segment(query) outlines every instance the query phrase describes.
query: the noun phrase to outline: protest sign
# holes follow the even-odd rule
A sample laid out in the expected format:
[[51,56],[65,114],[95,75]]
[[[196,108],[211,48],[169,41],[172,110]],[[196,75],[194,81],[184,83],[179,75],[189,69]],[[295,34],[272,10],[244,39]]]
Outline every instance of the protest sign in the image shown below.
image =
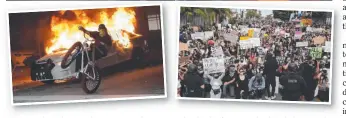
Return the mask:
[[276,59],[279,65],[283,64],[285,60],[285,57],[283,56],[277,56]]
[[304,42],[296,42],[296,47],[307,47],[308,46],[308,42],[306,41]]
[[213,57],[217,57],[222,58],[224,55],[224,53],[221,46],[216,46],[218,47],[213,47],[211,48],[212,54]]
[[296,31],[294,37],[294,39],[301,39],[302,35],[303,35],[301,31]]
[[317,58],[321,58],[322,56],[322,51],[323,51],[322,47],[311,47],[309,50],[309,54],[312,58],[316,59]]
[[212,57],[210,58],[205,58],[202,60],[203,64],[203,69],[205,73],[209,73],[210,74],[214,73],[225,72],[225,65],[224,58],[220,58]]
[[324,29],[322,28],[313,28],[313,32],[323,32]]
[[253,46],[253,47],[257,47],[261,46],[261,43],[260,38],[252,38],[250,39],[249,39],[251,43]]
[[192,32],[191,37],[193,40],[198,39],[204,40],[204,32],[196,32],[194,33],[193,34]]
[[236,43],[238,40],[238,35],[235,35],[231,33],[227,33],[223,35],[225,40],[228,41],[229,41],[233,44],[237,44]]
[[241,49],[247,49],[257,47],[261,45],[261,43],[260,38],[250,38],[247,40],[240,40],[239,43]]
[[194,40],[199,39],[203,40],[207,40],[213,37],[214,36],[213,31],[207,31],[205,32],[196,32],[191,34],[191,38]]
[[226,60],[224,60],[225,62],[225,66],[228,67],[232,64],[234,64],[234,62],[236,59],[236,57],[232,56],[231,57],[227,57],[223,58]]
[[241,35],[240,40],[247,40],[251,37],[246,36],[242,36]]
[[188,50],[188,44],[184,43],[181,43],[180,41],[179,45],[179,49],[180,51],[184,50]]
[[253,37],[254,33],[254,30],[253,29],[249,29],[248,32],[248,37]]
[[326,41],[325,43],[324,50],[326,52],[331,52],[331,42],[330,41]]
[[287,38],[291,35],[289,33],[285,33],[285,36],[283,37]]
[[311,27],[306,27],[306,31],[309,32],[313,32],[313,28]]
[[326,37],[322,36],[317,36],[319,37],[315,37],[311,40],[313,40],[313,44],[317,45],[322,44],[324,44],[326,40]]

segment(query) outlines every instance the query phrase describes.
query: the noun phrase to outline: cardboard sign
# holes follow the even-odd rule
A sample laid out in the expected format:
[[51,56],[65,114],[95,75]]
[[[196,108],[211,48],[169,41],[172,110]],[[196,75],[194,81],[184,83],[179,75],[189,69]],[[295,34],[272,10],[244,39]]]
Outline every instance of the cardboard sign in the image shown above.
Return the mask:
[[311,47],[309,51],[310,52],[309,55],[314,59],[323,57],[322,56],[322,51],[323,51],[322,47]]
[[186,50],[188,50],[188,44],[184,43],[181,43],[180,41],[179,46],[179,51]]
[[211,73],[209,74],[216,73],[225,72],[225,65],[224,58],[219,58],[213,57],[211,58],[205,58],[201,61],[203,61],[203,69],[205,73]]
[[322,36],[317,36],[319,37],[315,37],[311,40],[313,40],[313,44],[317,45],[320,44],[324,44],[326,40],[326,37]]
[[296,42],[296,47],[307,47],[308,46],[308,42],[304,41],[306,42]]

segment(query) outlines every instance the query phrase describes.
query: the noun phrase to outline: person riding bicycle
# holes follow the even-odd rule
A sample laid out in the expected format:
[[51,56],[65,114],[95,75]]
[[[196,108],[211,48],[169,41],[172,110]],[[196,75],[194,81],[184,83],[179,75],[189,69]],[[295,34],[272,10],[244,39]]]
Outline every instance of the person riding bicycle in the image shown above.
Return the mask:
[[113,40],[112,42],[112,38],[108,33],[108,31],[105,25],[104,24],[100,24],[98,28],[98,31],[89,31],[84,28],[85,27],[79,26],[79,30],[80,30],[94,39],[95,39],[95,43],[90,45],[92,46],[96,46],[95,59],[96,60],[102,57],[107,56],[108,51],[107,47],[108,47],[112,46]]

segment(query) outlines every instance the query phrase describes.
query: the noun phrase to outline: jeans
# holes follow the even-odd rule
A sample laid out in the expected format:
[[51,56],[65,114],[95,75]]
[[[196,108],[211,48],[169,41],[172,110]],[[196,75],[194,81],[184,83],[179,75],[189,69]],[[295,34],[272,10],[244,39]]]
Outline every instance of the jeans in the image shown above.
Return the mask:
[[230,97],[234,97],[235,95],[235,85],[233,84],[227,84],[229,85],[224,85],[222,91],[223,89],[222,93],[223,91],[223,96],[225,97],[229,96]]
[[[269,97],[270,97],[274,96],[276,85],[276,83],[275,76],[273,77],[267,77],[265,81],[266,82],[265,86],[268,96]],[[271,86],[271,93],[270,90],[270,84]]]

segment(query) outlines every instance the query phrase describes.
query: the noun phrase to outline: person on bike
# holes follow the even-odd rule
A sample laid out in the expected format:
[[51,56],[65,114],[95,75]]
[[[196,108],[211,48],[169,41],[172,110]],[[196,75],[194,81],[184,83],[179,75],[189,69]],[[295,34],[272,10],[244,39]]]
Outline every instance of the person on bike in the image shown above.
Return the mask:
[[105,25],[104,24],[100,24],[98,28],[98,31],[89,31],[84,28],[85,27],[79,26],[79,30],[93,38],[95,41],[95,43],[90,46],[96,46],[95,54],[95,58],[96,60],[107,55],[108,51],[108,48],[106,47],[111,47],[113,42],[112,39],[112,38],[108,33],[108,31]]
[[291,62],[288,66],[288,72],[284,75],[280,77],[279,82],[280,84],[279,89],[280,93],[282,96],[282,100],[295,101],[299,101],[304,99],[304,92],[305,92],[307,87],[305,81],[303,77],[297,73],[298,67],[296,64],[292,63]]

